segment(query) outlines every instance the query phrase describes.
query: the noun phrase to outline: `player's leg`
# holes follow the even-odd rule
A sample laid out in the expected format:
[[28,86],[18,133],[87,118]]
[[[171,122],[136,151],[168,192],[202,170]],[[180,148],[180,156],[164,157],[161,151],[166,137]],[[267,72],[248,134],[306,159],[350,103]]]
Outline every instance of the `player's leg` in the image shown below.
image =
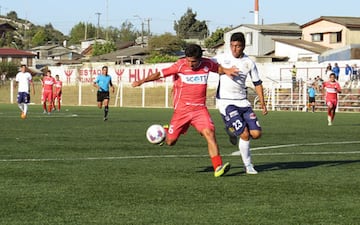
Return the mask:
[[100,93],[103,93],[98,91],[97,94],[97,105],[100,110],[102,107],[102,103],[104,99],[103,98],[102,94]]
[[105,98],[107,99],[104,99],[104,120],[107,120],[108,119],[109,105],[109,99]]
[[257,139],[261,137],[262,133],[262,132],[258,119],[256,115],[253,111],[251,107],[246,107],[248,108],[241,108],[240,113],[241,111],[243,116],[244,122],[242,123],[246,124],[244,131],[240,134],[239,147],[242,158],[244,164],[245,170],[247,174],[255,174],[259,173],[254,169],[252,162],[251,152],[250,147],[250,140],[253,139]]
[[48,99],[49,103],[48,108],[48,113],[49,115],[52,111],[53,107],[53,93],[50,92],[48,95]]
[[223,176],[230,168],[230,163],[227,163],[223,164],[222,158],[220,154],[219,148],[216,140],[215,131],[215,127],[213,123],[210,115],[207,109],[205,107],[204,109],[195,111],[196,112],[192,112],[192,118],[191,125],[193,125],[197,131],[199,131],[202,136],[204,137],[207,142],[208,148],[208,153],[211,159],[212,164],[214,169],[214,176],[217,177]]
[[58,96],[55,92],[53,95],[52,102],[52,111],[55,111],[56,109],[56,101],[58,100]]
[[331,126],[332,124],[332,119],[333,115],[332,117],[333,111],[333,106],[332,102],[327,100],[327,107],[328,105],[327,111],[328,121],[328,125]]
[[23,94],[22,92],[18,92],[17,99],[18,106],[21,111],[22,114],[24,110],[24,103]]
[[167,132],[165,141],[167,145],[171,146],[175,145],[177,141],[181,134],[185,134],[189,127],[191,118],[188,113],[182,113],[174,112],[171,119],[167,129],[166,128]]
[[58,104],[57,103],[58,106],[58,111],[60,111],[61,107],[61,102],[62,96],[61,92],[58,96],[57,94],[57,98]]
[[23,108],[23,113],[25,117],[26,117],[28,110],[28,105],[30,102],[30,94],[26,93],[25,94],[24,98],[25,96],[23,103],[24,101]]

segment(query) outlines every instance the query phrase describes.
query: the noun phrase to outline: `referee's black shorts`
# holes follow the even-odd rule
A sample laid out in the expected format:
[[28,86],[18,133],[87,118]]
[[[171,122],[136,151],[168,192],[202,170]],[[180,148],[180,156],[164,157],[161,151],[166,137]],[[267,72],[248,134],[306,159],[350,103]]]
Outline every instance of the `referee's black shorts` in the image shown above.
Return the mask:
[[101,102],[105,100],[106,99],[110,99],[110,96],[109,91],[105,92],[102,92],[98,91],[97,94],[97,102]]

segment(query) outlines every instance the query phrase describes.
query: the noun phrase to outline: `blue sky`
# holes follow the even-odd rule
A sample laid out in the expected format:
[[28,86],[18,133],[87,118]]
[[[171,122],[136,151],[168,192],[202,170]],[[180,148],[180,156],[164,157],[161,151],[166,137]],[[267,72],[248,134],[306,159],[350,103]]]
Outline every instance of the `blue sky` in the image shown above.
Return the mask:
[[[110,0],[63,0],[59,1],[51,0],[1,0],[0,5],[0,14],[4,15],[10,11],[16,11],[19,18],[27,19],[39,26],[51,23],[53,27],[68,35],[72,27],[80,22],[87,22],[97,25],[99,18],[100,26],[104,27],[111,26],[119,28],[121,23],[128,21],[134,24],[135,28],[140,31],[142,21],[147,24],[146,20],[150,20],[150,31],[154,34],[162,34],[166,32],[174,33],[173,26],[173,20],[179,20],[185,13],[189,7],[197,14],[197,19],[201,21],[207,21],[211,33],[218,28],[254,23],[254,14],[250,13],[254,8],[254,0],[225,0],[221,1],[209,0],[183,0],[179,1],[163,0],[136,0],[132,1]],[[330,1],[328,0],[259,0],[259,7],[260,23],[262,20],[265,24],[289,22],[294,22],[301,25],[321,16],[360,16],[360,0],[354,0]],[[101,13],[99,17],[97,13]]]

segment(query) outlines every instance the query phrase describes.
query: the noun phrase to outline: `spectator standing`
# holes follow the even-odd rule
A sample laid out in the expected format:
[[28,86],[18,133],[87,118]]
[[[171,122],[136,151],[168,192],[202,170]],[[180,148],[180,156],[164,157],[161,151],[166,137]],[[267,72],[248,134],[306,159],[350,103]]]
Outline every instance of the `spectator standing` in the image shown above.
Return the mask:
[[332,67],[331,63],[328,63],[328,64],[325,71],[325,75],[328,76],[329,76],[329,75],[332,71]]
[[294,89],[296,87],[297,79],[297,69],[295,65],[293,65],[291,70],[290,70],[292,78],[292,83]]
[[352,67],[348,64],[346,64],[345,69],[345,78],[346,82],[353,80],[351,79],[353,72],[353,71]]
[[333,69],[332,67],[332,71],[335,75],[335,79],[338,81],[339,81],[339,77],[340,69],[337,62],[336,64],[335,62]]
[[30,102],[30,87],[31,85],[32,94],[35,95],[35,91],[34,86],[32,79],[32,77],[30,73],[26,71],[27,67],[26,65],[21,65],[20,72],[18,72],[15,78],[16,83],[15,84],[15,89],[17,86],[18,90],[17,101],[19,107],[21,111],[21,118],[24,119],[27,117],[28,105]]

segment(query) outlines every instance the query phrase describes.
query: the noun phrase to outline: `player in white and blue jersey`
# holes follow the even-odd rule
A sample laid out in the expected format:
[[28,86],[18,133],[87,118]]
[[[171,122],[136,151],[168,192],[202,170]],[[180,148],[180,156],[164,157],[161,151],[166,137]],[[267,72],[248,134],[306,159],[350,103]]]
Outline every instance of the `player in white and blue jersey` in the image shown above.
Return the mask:
[[226,53],[216,56],[215,59],[223,68],[236,68],[236,76],[223,75],[219,77],[219,83],[216,96],[219,110],[221,114],[226,127],[227,132],[233,145],[237,145],[237,140],[239,137],[239,141],[238,145],[245,168],[247,174],[257,174],[257,172],[254,168],[251,160],[250,145],[250,138],[255,139],[260,138],[261,134],[261,128],[257,117],[252,108],[251,104],[247,98],[247,93],[246,80],[249,76],[255,87],[255,90],[259,98],[261,108],[264,115],[268,114],[264,99],[262,82],[259,76],[256,64],[243,52],[245,47],[245,38],[243,34],[239,32],[237,33],[233,33],[230,40],[230,45],[231,53]]

